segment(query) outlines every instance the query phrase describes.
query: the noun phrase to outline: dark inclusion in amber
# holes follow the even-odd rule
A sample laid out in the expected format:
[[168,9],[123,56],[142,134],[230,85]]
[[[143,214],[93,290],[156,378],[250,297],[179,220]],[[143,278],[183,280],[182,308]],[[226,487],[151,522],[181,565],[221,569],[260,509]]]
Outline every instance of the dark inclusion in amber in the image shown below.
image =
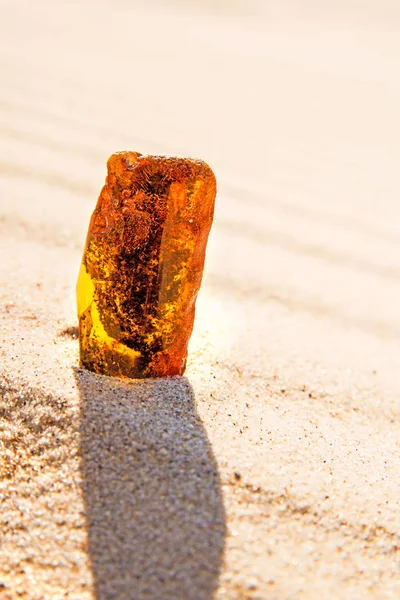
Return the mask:
[[188,343],[193,327],[196,299],[201,283],[207,241],[213,217],[216,188],[215,176],[207,164],[199,160],[143,155],[136,152],[120,152],[111,156],[107,163],[108,175],[90,222],[86,244],[77,284],[80,351],[81,365],[95,372],[113,376],[133,378],[158,377],[183,374],[185,368]]

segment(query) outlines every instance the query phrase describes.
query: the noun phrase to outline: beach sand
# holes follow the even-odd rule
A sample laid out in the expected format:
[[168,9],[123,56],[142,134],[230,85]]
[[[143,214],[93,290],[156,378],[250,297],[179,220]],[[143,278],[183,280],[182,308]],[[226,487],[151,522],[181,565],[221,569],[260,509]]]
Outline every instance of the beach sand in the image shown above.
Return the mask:
[[[179,2],[4,0],[0,1],[0,272],[1,501],[0,600],[92,600],[331,599],[399,598],[400,372],[400,182],[398,174],[400,159],[400,7],[397,1],[316,0]],[[219,181],[216,210],[185,378],[125,382],[96,376],[79,368],[75,284],[89,219],[104,181],[108,155],[125,148],[146,153],[197,156],[210,163]]]

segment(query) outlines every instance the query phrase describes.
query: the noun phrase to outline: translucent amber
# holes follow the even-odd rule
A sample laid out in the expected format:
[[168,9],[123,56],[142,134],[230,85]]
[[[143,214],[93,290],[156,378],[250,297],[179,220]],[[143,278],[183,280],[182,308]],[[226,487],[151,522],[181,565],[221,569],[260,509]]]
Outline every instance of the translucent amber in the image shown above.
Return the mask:
[[121,152],[112,155],[108,161],[108,175],[91,219],[77,285],[80,351],[81,365],[95,372],[113,376],[133,378],[158,377],[184,374],[188,343],[193,327],[196,299],[201,283],[207,240],[213,217],[216,183],[214,174],[203,161],[170,157],[142,155],[136,152]]

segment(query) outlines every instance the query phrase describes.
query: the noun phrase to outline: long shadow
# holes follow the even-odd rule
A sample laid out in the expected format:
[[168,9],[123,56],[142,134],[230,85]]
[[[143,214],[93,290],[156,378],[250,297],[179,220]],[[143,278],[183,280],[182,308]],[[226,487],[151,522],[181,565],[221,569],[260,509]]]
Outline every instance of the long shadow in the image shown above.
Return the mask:
[[80,369],[75,369],[75,375],[81,396],[82,408],[80,439],[82,484],[88,530],[89,550],[97,600],[192,600],[211,600],[217,585],[223,552],[226,525],[218,469],[207,435],[196,412],[194,393],[188,380],[182,377],[126,382],[95,375]]

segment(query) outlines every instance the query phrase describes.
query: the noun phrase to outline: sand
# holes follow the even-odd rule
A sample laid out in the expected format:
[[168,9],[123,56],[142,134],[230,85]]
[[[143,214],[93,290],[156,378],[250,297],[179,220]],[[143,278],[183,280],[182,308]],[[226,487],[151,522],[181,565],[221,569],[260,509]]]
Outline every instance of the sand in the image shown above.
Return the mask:
[[[400,598],[399,447],[400,339],[400,214],[399,193],[400,9],[397,1],[325,0],[177,2],[2,0],[0,24],[0,224],[1,495],[0,600],[90,600],[333,599]],[[123,149],[201,157],[213,167],[220,186],[186,377],[123,383],[79,370],[74,288],[89,218],[105,176],[105,162],[112,152]]]

